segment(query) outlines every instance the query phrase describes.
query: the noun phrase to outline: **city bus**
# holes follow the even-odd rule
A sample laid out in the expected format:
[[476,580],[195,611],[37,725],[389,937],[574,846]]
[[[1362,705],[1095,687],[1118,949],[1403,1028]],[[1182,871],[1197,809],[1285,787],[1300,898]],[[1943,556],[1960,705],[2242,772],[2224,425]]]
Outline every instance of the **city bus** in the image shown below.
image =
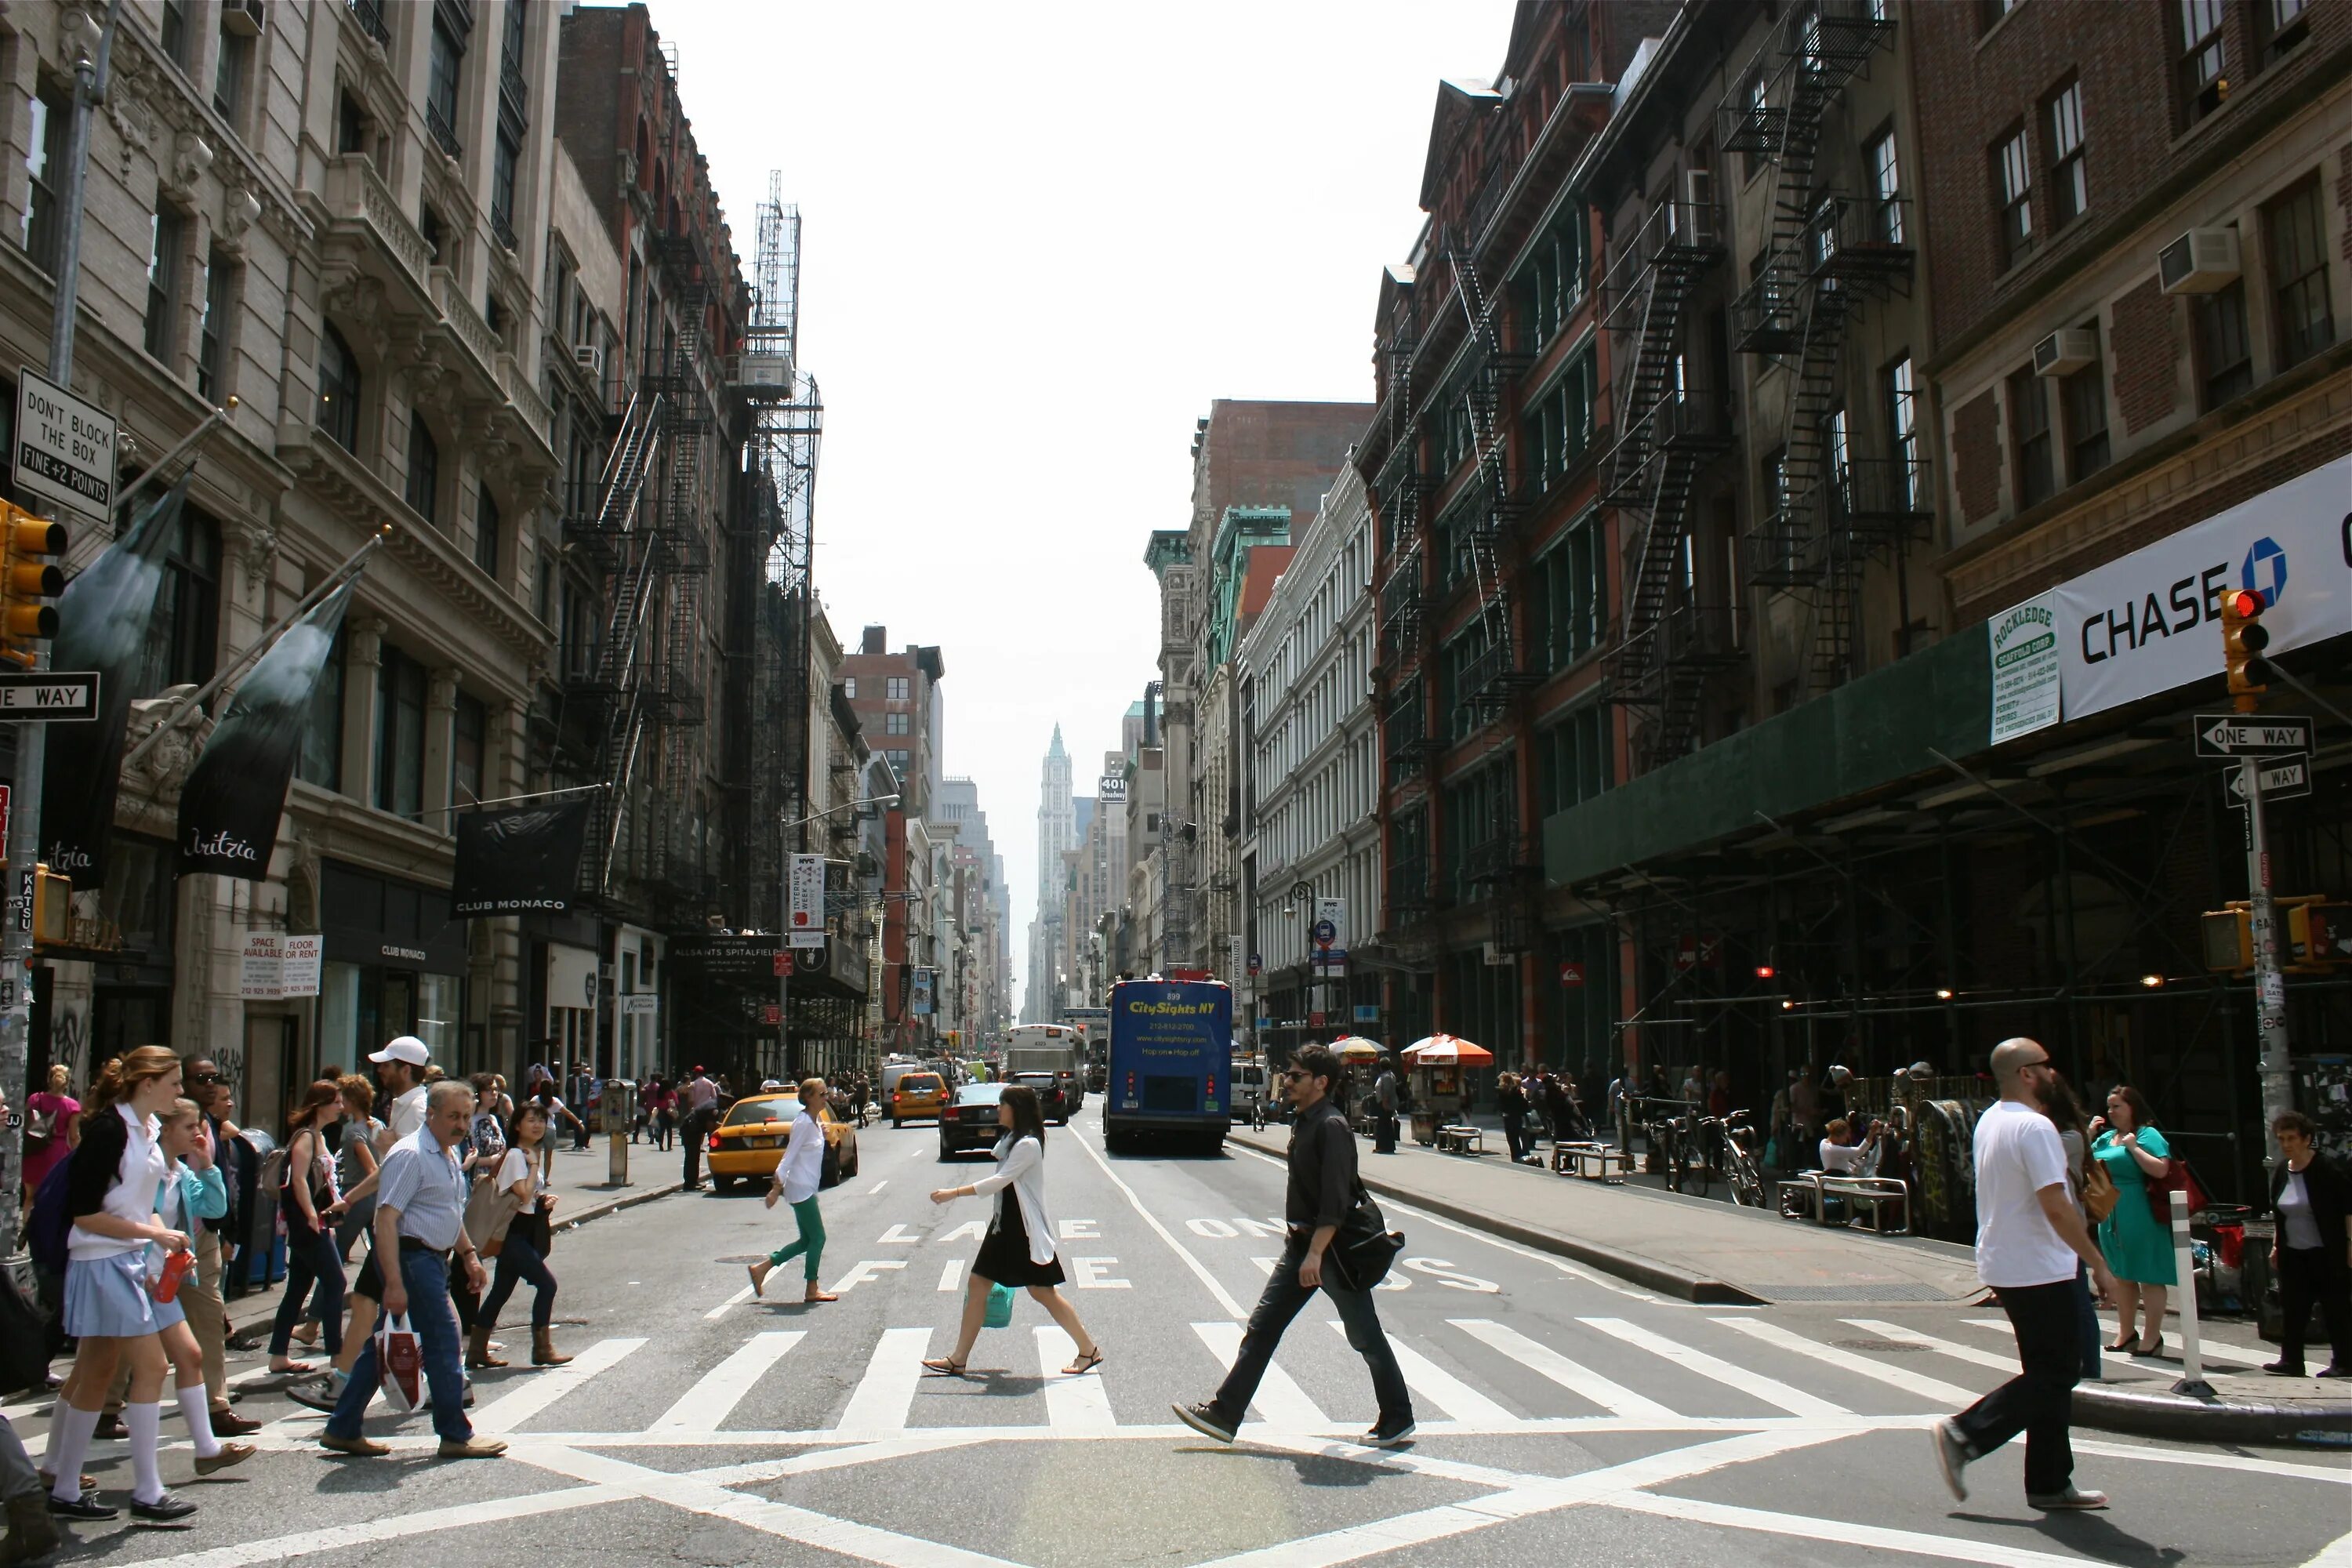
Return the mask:
[[1117,1152],[1128,1149],[1143,1134],[1166,1133],[1198,1141],[1213,1152],[1220,1149],[1231,1125],[1232,992],[1223,981],[1150,979],[1120,982],[1112,988],[1105,1127],[1107,1146]]
[[1039,1084],[1045,1116],[1065,1124],[1083,1105],[1087,1084],[1086,1036],[1082,1028],[1060,1024],[1025,1024],[1008,1029],[1002,1058],[1002,1076],[1007,1083],[1024,1074],[1052,1074],[1050,1092]]

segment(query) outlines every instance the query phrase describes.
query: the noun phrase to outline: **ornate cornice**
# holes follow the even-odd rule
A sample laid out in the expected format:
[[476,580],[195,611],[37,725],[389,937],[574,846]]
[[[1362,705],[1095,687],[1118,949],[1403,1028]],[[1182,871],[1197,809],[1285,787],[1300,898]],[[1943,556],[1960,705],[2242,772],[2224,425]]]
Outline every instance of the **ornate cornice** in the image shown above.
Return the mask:
[[256,220],[290,250],[307,242],[313,232],[289,186],[243,144],[181,69],[134,24],[127,18],[117,26],[107,113],[124,142],[124,179],[132,148],[153,149],[160,131],[170,132],[169,153],[156,156],[165,188],[187,205],[201,199],[197,182],[210,170],[224,190],[224,209],[217,227],[237,241]]

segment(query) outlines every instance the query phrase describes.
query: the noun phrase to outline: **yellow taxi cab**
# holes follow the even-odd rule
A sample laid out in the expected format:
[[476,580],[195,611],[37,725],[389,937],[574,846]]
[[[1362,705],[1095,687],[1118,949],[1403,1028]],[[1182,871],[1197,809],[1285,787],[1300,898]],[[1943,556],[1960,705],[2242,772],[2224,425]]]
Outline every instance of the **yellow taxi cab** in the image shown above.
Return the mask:
[[939,1119],[949,1103],[949,1093],[942,1077],[935,1071],[909,1071],[899,1076],[892,1089],[890,1100],[890,1113],[893,1128],[900,1126],[908,1119]]
[[[796,1091],[749,1095],[732,1103],[709,1138],[705,1155],[715,1190],[722,1193],[730,1190],[738,1181],[768,1179],[777,1168],[789,1138],[791,1123],[802,1110]],[[824,1125],[827,1142],[826,1161],[832,1179],[847,1179],[857,1174],[856,1129],[835,1116],[829,1106],[821,1106],[817,1113]]]

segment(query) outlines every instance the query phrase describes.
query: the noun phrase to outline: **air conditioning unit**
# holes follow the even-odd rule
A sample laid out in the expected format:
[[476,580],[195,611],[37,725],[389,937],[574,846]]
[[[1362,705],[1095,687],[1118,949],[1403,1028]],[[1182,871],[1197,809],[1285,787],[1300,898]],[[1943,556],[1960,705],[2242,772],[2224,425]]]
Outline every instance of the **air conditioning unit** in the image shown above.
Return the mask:
[[601,382],[604,369],[604,351],[599,344],[574,344],[572,350],[577,367],[589,376]]
[[2086,329],[2067,329],[2050,334],[2035,345],[2032,357],[2034,372],[2038,376],[2061,376],[2070,374],[2096,362],[2098,346],[2096,331]]
[[225,32],[248,37],[259,36],[265,29],[266,20],[264,0],[224,0],[221,16],[221,27]]
[[2216,292],[2241,276],[2240,239],[2235,227],[2192,228],[2161,249],[2158,259],[2160,287],[2166,294]]

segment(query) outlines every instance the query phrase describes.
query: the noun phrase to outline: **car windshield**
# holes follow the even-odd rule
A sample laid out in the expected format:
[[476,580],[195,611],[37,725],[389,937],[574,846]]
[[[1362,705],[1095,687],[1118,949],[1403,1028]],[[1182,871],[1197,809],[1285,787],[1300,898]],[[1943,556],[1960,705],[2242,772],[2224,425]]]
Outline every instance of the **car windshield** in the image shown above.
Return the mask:
[[722,1122],[722,1126],[739,1126],[758,1123],[789,1121],[797,1115],[800,1108],[797,1100],[778,1098],[739,1101],[730,1109]]

